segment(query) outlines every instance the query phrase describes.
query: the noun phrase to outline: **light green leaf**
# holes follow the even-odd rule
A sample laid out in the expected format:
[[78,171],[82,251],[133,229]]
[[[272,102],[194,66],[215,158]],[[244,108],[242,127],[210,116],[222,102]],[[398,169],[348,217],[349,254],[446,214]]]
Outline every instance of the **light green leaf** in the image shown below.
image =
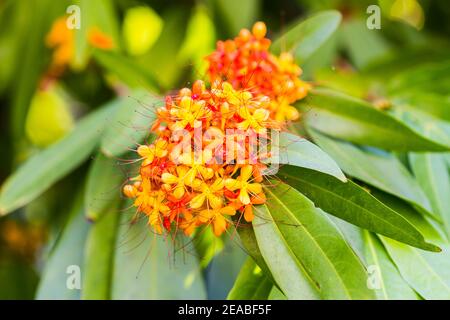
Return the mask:
[[83,282],[82,299],[100,299],[105,300],[111,298],[110,294],[112,275],[113,271],[114,253],[117,232],[120,214],[120,209],[119,202],[116,198],[113,205],[109,205],[109,210],[105,212],[104,216],[93,224],[88,235],[84,255],[84,275]]
[[[272,250],[278,248],[275,242],[283,243],[290,256],[301,266],[300,271],[305,272],[317,287],[323,299],[370,299],[375,297],[365,284],[367,276],[362,263],[344,239],[342,235],[330,219],[308,199],[296,190],[285,184],[278,182],[276,186],[264,189],[268,199],[265,209],[256,215],[253,223],[256,236],[260,250],[274,277],[281,288],[288,298],[295,298],[288,293],[292,285],[290,272],[280,273],[281,260],[276,264],[275,254]],[[283,250],[277,250],[278,257],[282,255]],[[286,283],[281,282],[285,279]]]
[[378,238],[365,230],[364,235],[366,247],[366,256],[369,268],[369,273],[368,282],[370,281],[372,288],[376,293],[378,299],[383,300],[416,300],[418,297],[414,291],[403,279],[385,250]]
[[450,95],[440,95],[428,92],[424,92],[410,91],[395,95],[391,99],[392,103],[396,106],[401,106],[404,108],[424,112],[443,120],[450,121]]
[[[305,139],[287,132],[282,132],[277,136],[273,136],[271,142],[271,153],[273,158],[280,164],[287,164],[307,168],[328,174],[335,177],[340,180],[345,182],[346,178],[334,160],[317,146]],[[268,160],[270,163],[271,159]]]
[[122,182],[125,181],[125,177],[121,172],[117,160],[108,158],[101,153],[98,153],[91,164],[87,178],[84,201],[86,216],[89,221],[94,221],[100,218],[114,203],[114,199],[119,198],[121,192],[120,187]]
[[403,123],[392,116],[377,109],[367,102],[331,90],[323,89],[314,89],[312,93],[302,102],[298,104],[304,112],[307,124],[316,130],[334,137],[350,141],[358,144],[378,147],[383,149],[399,151],[443,151],[448,150],[448,146],[429,139],[423,136],[412,128]]
[[69,218],[56,245],[47,261],[37,290],[36,299],[51,299],[61,300],[80,299],[80,294],[83,259],[83,251],[87,234],[89,229],[89,225],[84,216],[82,202],[82,198],[79,194],[74,202]]
[[422,234],[412,225],[400,215],[376,199],[368,192],[351,181],[343,183],[332,177],[307,169],[298,167],[284,166],[278,175],[282,181],[287,183],[301,192],[314,202],[316,206],[331,214],[358,226],[380,234],[382,234],[407,244],[431,251],[439,251],[439,248],[432,244],[426,242]]
[[442,252],[437,253],[425,251],[408,246],[382,236],[381,239],[389,254],[399,270],[401,275],[416,292],[426,299],[450,299],[450,246],[447,244],[441,244]]
[[412,169],[415,175],[417,180],[430,200],[434,212],[440,215],[445,226],[446,233],[450,238],[450,177],[445,159],[441,154],[435,153],[411,153],[409,157]]
[[131,299],[167,299],[171,300],[182,299],[206,299],[206,293],[199,266],[196,257],[183,251],[183,247],[174,249],[174,242],[172,238],[154,234],[149,228],[144,218],[130,225],[130,216],[123,212],[116,244],[112,288],[112,299],[126,300]]
[[154,123],[156,116],[156,108],[163,105],[162,99],[154,96],[150,93],[142,90],[137,90],[127,97],[122,97],[120,101],[120,105],[105,131],[101,141],[101,149],[108,157],[119,157],[128,151],[136,150],[138,144],[143,142],[144,138],[150,136],[150,131],[151,127]]
[[421,207],[427,210],[432,210],[428,200],[417,182],[410,173],[396,157],[388,153],[382,154],[377,154],[363,150],[345,142],[332,139],[314,130],[308,131],[318,145],[335,159],[341,168],[349,175],[368,184],[401,198]]
[[293,53],[298,63],[303,63],[310,57],[331,37],[338,27],[341,21],[341,14],[337,11],[324,11],[309,18],[304,21],[299,22],[295,22],[291,28],[276,39],[272,46],[272,51],[278,54],[282,51],[288,51]]
[[30,202],[79,165],[90,155],[98,143],[104,127],[110,115],[116,107],[117,103],[114,102],[88,115],[79,122],[73,131],[60,141],[39,153],[28,160],[15,172],[10,176],[2,187],[0,195],[0,215],[6,214]]
[[251,257],[247,258],[247,259],[240,272],[233,287],[229,293],[227,299],[230,300],[262,300],[267,299],[272,289],[273,285],[272,281],[267,277],[266,277],[262,271],[254,261]]

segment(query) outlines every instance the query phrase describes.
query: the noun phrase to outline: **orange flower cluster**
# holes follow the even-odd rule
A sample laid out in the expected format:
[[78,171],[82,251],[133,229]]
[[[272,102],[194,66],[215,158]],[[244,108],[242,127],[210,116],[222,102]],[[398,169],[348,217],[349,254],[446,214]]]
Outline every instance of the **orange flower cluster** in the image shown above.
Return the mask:
[[[266,199],[262,189],[262,170],[266,167],[261,161],[267,154],[255,159],[249,141],[250,135],[241,140],[242,132],[253,133],[267,137],[267,129],[279,130],[277,123],[269,118],[270,113],[267,109],[270,100],[263,96],[255,97],[248,91],[235,89],[228,83],[215,82],[211,90],[207,90],[203,82],[199,80],[193,84],[192,90],[187,88],[181,89],[176,97],[167,97],[165,106],[157,110],[157,120],[152,129],[158,137],[152,144],[139,146],[137,152],[142,160],[139,177],[134,178],[134,183],[125,185],[123,191],[127,197],[133,198],[138,211],[148,216],[149,223],[157,233],[162,233],[164,227],[169,232],[174,225],[190,236],[199,225],[211,225],[215,234],[220,236],[231,223],[229,216],[235,215],[236,211],[243,213],[245,221],[253,221],[252,205],[265,203]],[[232,139],[236,149],[230,150],[228,144]],[[234,137],[228,133],[231,128],[237,130]],[[242,164],[238,164],[240,154]],[[195,145],[200,144],[196,151]]]
[[242,88],[249,89],[254,94],[268,96],[271,100],[270,106],[271,116],[278,121],[295,120],[299,118],[299,113],[291,104],[305,97],[311,86],[299,79],[302,70],[294,61],[293,56],[286,52],[277,57],[269,52],[271,41],[266,37],[266,27],[264,23],[256,22],[251,31],[243,28],[234,40],[218,41],[216,50],[207,59],[209,63],[208,74],[212,82],[218,79],[230,82],[234,88]]
[[[211,226],[215,235],[220,236],[232,222],[231,217],[238,212],[248,223],[254,219],[253,206],[267,201],[262,186],[264,165],[263,161],[271,154],[265,150],[255,155],[253,148],[261,140],[269,140],[269,132],[280,130],[285,120],[292,120],[298,118],[298,112],[289,104],[307,95],[309,86],[297,78],[302,72],[288,53],[277,57],[269,53],[270,40],[265,38],[265,24],[256,23],[252,33],[244,29],[234,41],[219,42],[217,51],[208,57],[211,80],[211,89],[207,89],[204,83],[198,79],[191,88],[182,88],[175,97],[168,96],[164,107],[157,109],[157,119],[152,128],[157,137],[153,143],[140,145],[137,150],[141,163],[139,175],[123,188],[124,195],[133,199],[138,212],[147,216],[149,225],[158,233],[175,229],[190,235],[200,226]],[[229,141],[237,142],[232,144],[233,148],[229,148]]]

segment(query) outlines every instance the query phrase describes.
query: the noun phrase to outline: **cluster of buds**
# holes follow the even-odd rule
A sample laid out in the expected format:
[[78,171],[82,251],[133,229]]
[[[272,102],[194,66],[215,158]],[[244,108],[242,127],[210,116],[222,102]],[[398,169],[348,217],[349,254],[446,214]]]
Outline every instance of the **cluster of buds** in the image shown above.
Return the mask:
[[211,226],[215,235],[220,236],[233,223],[231,217],[237,214],[249,223],[254,219],[254,205],[263,204],[266,200],[262,184],[270,151],[259,146],[270,140],[269,134],[282,129],[284,121],[295,119],[298,115],[289,104],[305,96],[309,86],[297,78],[302,72],[287,53],[276,57],[267,52],[271,43],[265,36],[265,24],[256,23],[251,34],[248,30],[242,30],[238,38],[233,41],[219,42],[217,51],[208,57],[211,88],[207,89],[203,81],[197,80],[191,88],[183,88],[174,96],[167,96],[164,107],[157,109],[157,119],[152,129],[157,139],[150,144],[141,145],[136,149],[141,161],[139,175],[133,178],[123,189],[124,195],[133,199],[138,213],[147,215],[149,224],[157,234],[179,229],[189,236],[200,226]]
[[235,89],[242,88],[250,90],[254,95],[265,95],[271,99],[270,108],[272,118],[281,121],[290,121],[299,119],[299,113],[291,104],[305,97],[310,89],[310,85],[299,78],[303,70],[295,63],[292,54],[283,51],[278,57],[269,52],[271,41],[266,36],[266,25],[261,22],[256,22],[251,31],[243,28],[234,40],[218,41],[216,50],[207,59],[209,63],[208,74],[213,81],[219,79],[229,81]]

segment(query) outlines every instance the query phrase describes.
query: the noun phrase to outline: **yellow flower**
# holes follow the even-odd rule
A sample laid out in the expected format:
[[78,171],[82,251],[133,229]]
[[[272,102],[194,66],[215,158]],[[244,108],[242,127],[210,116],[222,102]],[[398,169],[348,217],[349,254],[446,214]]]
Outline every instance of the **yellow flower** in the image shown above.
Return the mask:
[[236,179],[232,179],[230,178],[225,180],[225,187],[231,191],[240,190],[239,195],[239,199],[243,205],[247,205],[251,203],[251,198],[250,200],[249,192],[254,195],[258,194],[262,192],[262,188],[261,184],[257,183],[252,183],[248,181],[251,178],[253,169],[251,165],[247,165],[241,168],[240,176]]
[[257,133],[265,133],[267,126],[266,122],[270,115],[270,112],[266,109],[259,108],[254,111],[253,114],[245,107],[238,108],[238,114],[245,120],[237,124],[237,128],[241,130],[248,130],[249,128],[253,129]]
[[206,199],[208,204],[208,206],[214,209],[222,207],[223,198],[217,194],[223,192],[224,184],[224,180],[221,178],[217,178],[210,186],[205,182],[198,179],[194,181],[193,185],[193,189],[199,192],[190,202],[191,209],[197,209],[203,206]]
[[163,191],[158,191],[153,198],[151,210],[147,213],[149,219],[148,223],[154,228],[157,233],[161,234],[162,232],[162,226],[161,228],[162,222],[161,215],[166,215],[170,212],[170,208],[162,202],[166,199],[165,195]]
[[143,167],[152,163],[155,157],[161,158],[167,155],[168,151],[167,150],[167,146],[168,144],[166,140],[162,139],[158,139],[155,144],[147,145],[143,145],[139,146],[137,152],[144,160],[142,164]]
[[216,236],[220,236],[226,229],[227,225],[227,221],[224,216],[225,215],[231,216],[235,214],[236,210],[231,206],[224,206],[226,207],[221,207],[214,209],[210,209],[202,210],[199,215],[198,218],[200,222],[205,223],[211,222],[213,229],[213,231]]
[[177,166],[176,168],[177,176],[167,172],[162,174],[161,178],[164,183],[168,185],[172,185],[176,184],[175,188],[173,190],[173,194],[175,198],[180,199],[184,196],[185,192],[185,183],[188,170],[185,166]]
[[175,131],[185,129],[188,124],[193,128],[200,127],[202,118],[207,115],[208,111],[205,107],[205,101],[201,100],[195,101],[190,97],[184,95],[181,99],[178,107],[175,106],[170,112],[171,116],[177,121],[171,126],[171,130]]

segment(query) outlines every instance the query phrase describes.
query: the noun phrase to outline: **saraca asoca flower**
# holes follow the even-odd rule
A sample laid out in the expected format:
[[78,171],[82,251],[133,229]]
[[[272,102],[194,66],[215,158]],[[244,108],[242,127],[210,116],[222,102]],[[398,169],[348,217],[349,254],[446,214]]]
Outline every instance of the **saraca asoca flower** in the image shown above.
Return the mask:
[[230,82],[235,89],[245,88],[255,95],[264,95],[270,97],[270,111],[273,118],[279,121],[286,121],[295,120],[299,117],[299,113],[291,104],[305,97],[311,88],[309,84],[299,79],[303,71],[294,61],[292,54],[285,52],[276,57],[269,52],[271,41],[265,37],[267,28],[263,22],[256,22],[251,31],[243,28],[234,40],[218,41],[216,51],[206,58],[209,63],[208,74],[212,82],[218,79]]
[[[287,53],[277,57],[269,53],[270,40],[265,38],[265,24],[256,23],[252,33],[244,29],[236,39],[218,43],[218,50],[208,57],[211,80],[210,90],[202,80],[195,81],[191,88],[183,88],[174,96],[166,96],[165,106],[156,110],[157,118],[151,129],[156,137],[153,143],[140,145],[136,151],[141,161],[139,175],[130,180],[134,182],[124,185],[123,192],[126,197],[134,199],[134,205],[139,213],[147,216],[149,225],[158,233],[182,230],[188,236],[201,226],[211,226],[215,235],[220,236],[232,223],[231,216],[240,215],[249,223],[254,219],[253,206],[267,202],[263,187],[264,159],[270,155],[270,150],[255,155],[252,142],[258,144],[259,139],[267,140],[271,131],[280,131],[284,121],[296,119],[298,115],[290,104],[304,97],[310,86],[297,78],[302,72]],[[233,140],[234,149],[229,148],[228,141]]]

